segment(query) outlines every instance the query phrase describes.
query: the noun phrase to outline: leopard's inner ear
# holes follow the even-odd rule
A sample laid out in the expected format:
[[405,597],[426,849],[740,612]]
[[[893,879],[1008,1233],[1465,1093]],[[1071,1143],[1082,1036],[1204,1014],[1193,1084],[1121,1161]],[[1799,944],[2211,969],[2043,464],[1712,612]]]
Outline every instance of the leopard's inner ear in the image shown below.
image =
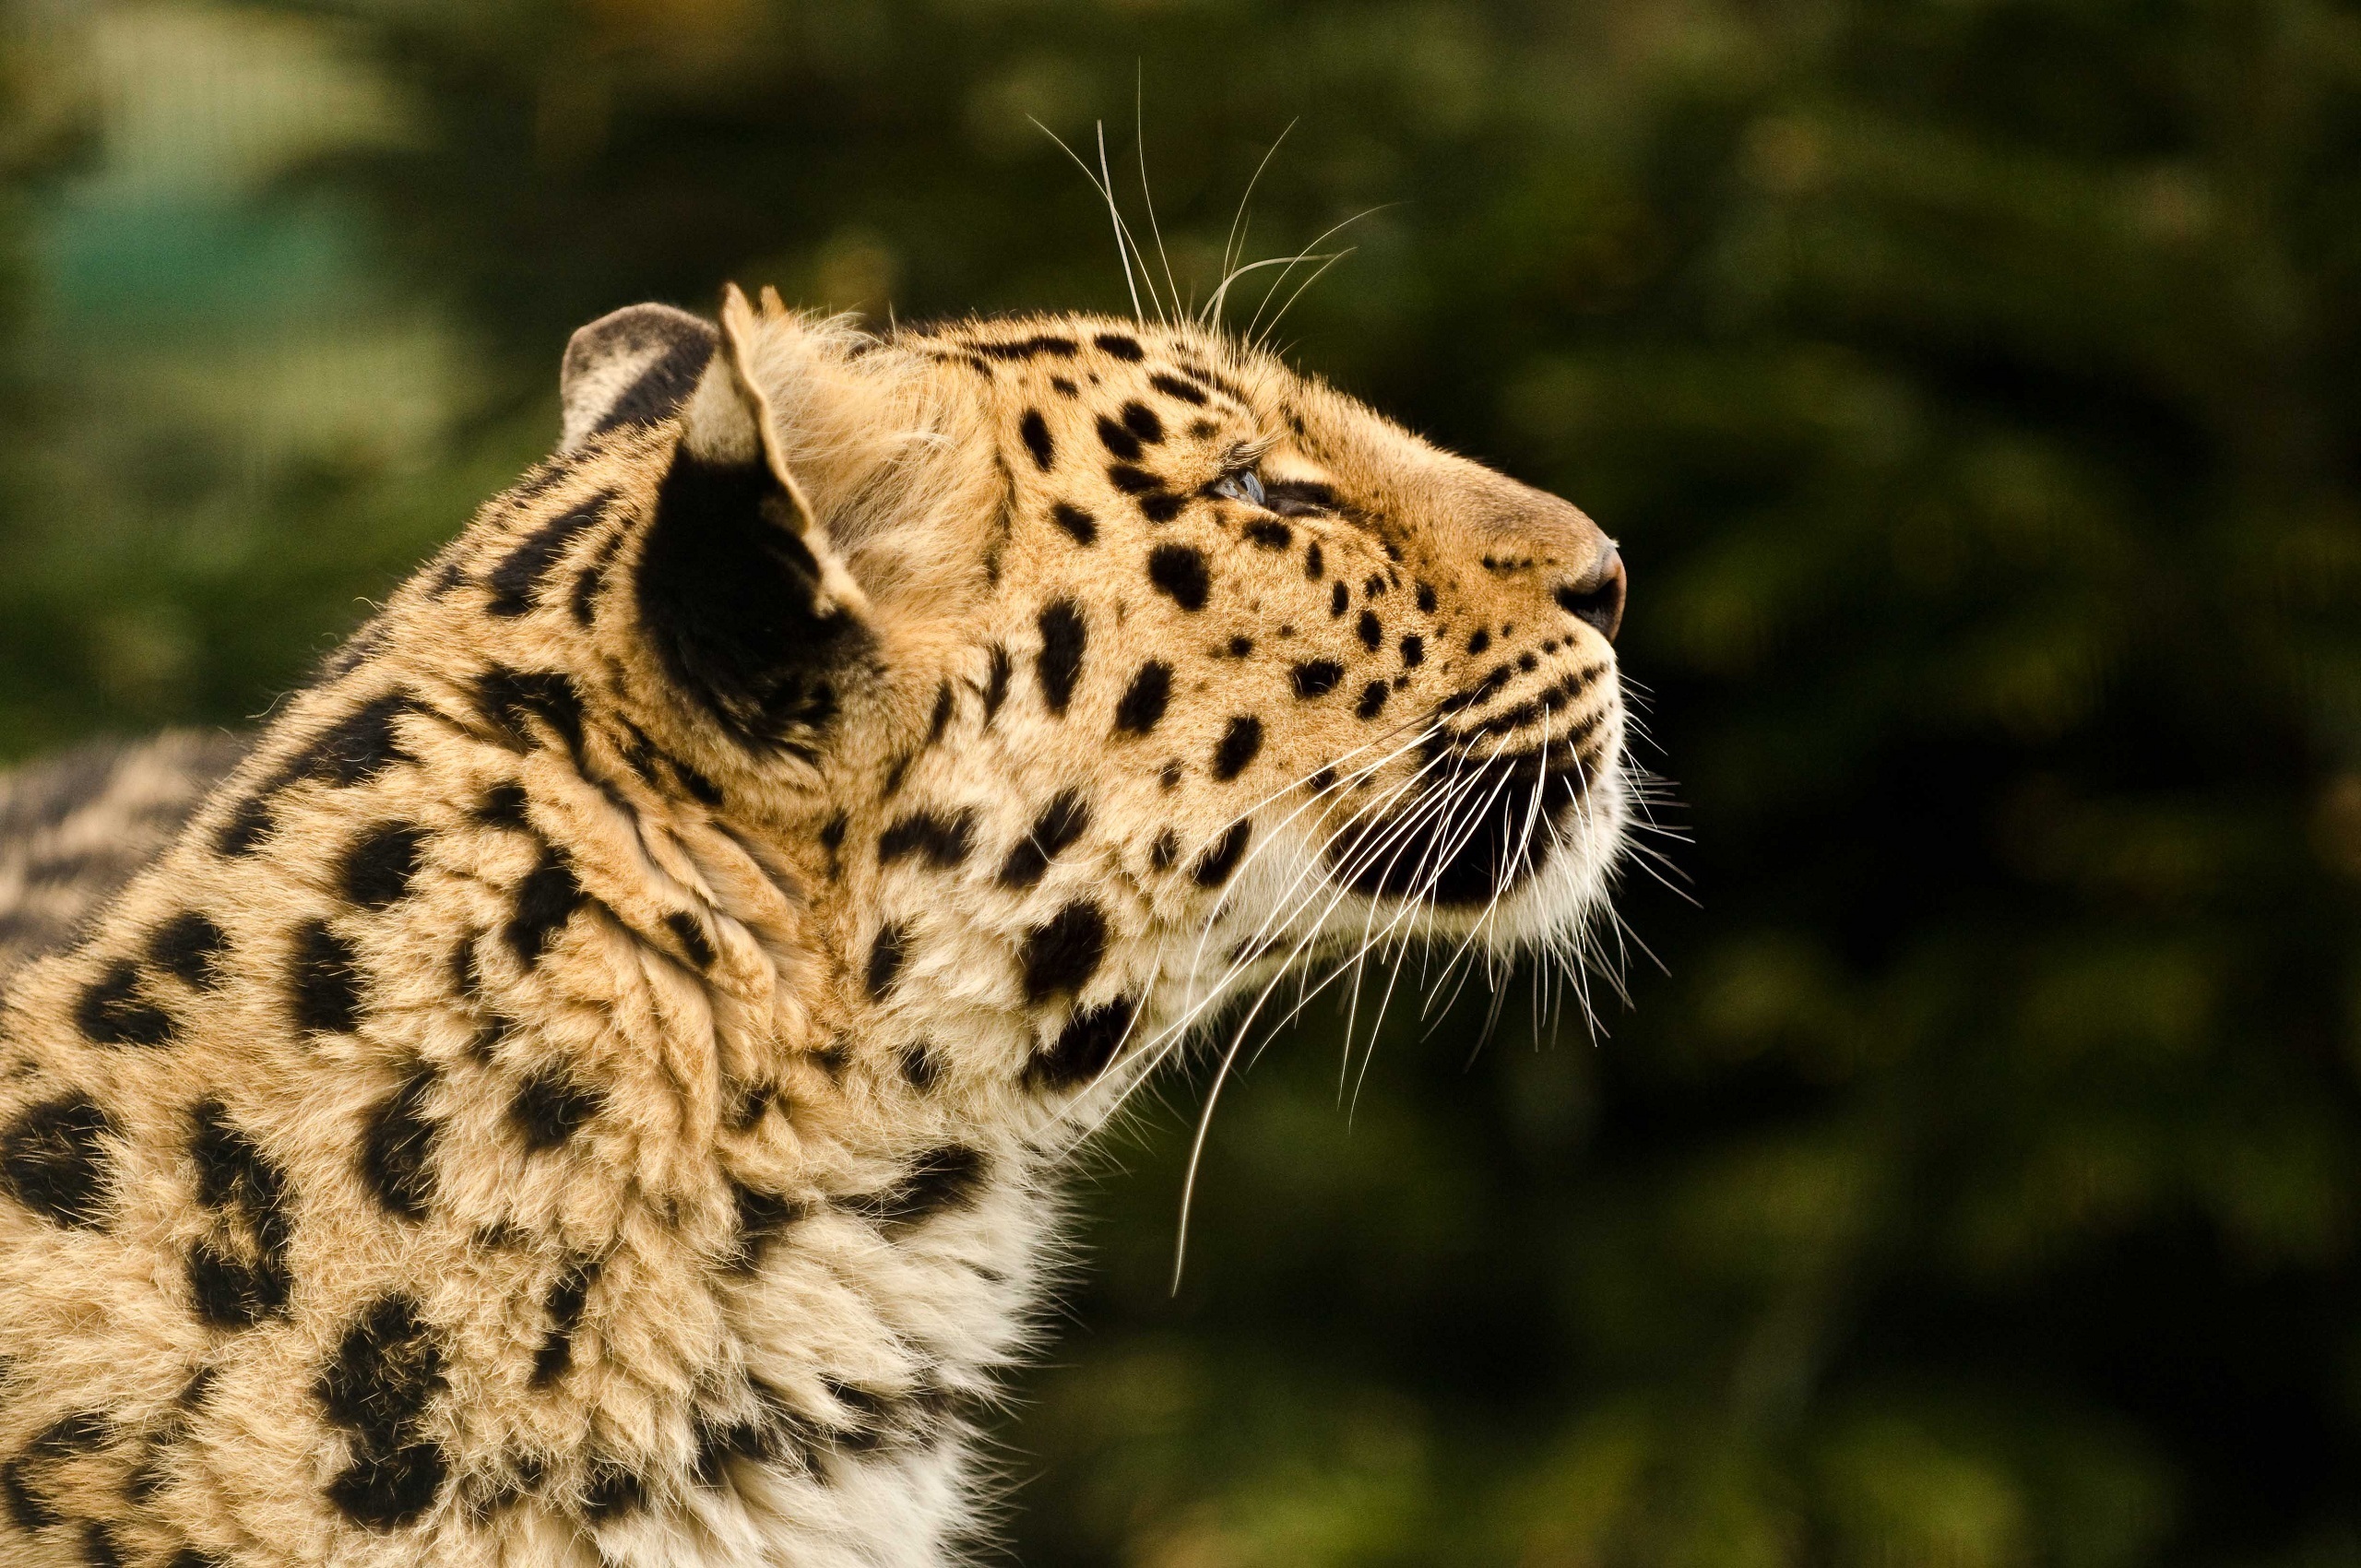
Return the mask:
[[675,414],[699,384],[719,340],[715,327],[702,318],[667,305],[645,303],[612,312],[574,332],[560,368],[563,428],[559,452],[573,452],[593,436],[628,424],[658,422]]
[[768,309],[759,318],[734,286],[725,296],[719,337],[694,386],[679,403],[680,434],[635,566],[639,625],[675,688],[749,750],[781,749],[813,757],[836,712],[846,669],[871,646],[867,600],[840,561],[784,453],[768,396],[752,368],[760,339],[801,330],[787,312]]

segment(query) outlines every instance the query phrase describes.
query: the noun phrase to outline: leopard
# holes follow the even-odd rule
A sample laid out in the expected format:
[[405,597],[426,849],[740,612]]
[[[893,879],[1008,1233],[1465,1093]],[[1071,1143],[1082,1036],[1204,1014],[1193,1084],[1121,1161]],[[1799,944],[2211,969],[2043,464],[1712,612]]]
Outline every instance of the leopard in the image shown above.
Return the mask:
[[1206,1060],[1211,1022],[1298,978],[1427,944],[1497,957],[1568,947],[1607,916],[1638,796],[1616,639],[1627,592],[1620,548],[1578,506],[1441,447],[1264,348],[1201,322],[1072,313],[872,326],[729,288],[713,317],[654,303],[601,316],[565,346],[555,448],[411,576],[176,809],[179,829],[65,941],[11,968],[0,1002],[0,1565],[930,1568],[972,1556],[1000,1505],[991,1427],[1062,1276],[1065,1194],[1076,1158],[1169,1063]]

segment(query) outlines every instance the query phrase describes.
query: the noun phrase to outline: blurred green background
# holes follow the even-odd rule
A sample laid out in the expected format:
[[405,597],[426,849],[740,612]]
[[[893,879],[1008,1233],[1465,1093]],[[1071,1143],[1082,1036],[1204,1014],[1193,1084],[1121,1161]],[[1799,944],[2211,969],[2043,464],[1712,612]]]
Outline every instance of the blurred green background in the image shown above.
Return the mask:
[[1622,540],[1635,585],[1622,651],[1647,695],[1645,762],[1673,779],[1671,890],[1632,874],[1628,1005],[1596,980],[1596,1038],[1570,1001],[1538,1018],[1529,974],[1434,1012],[1398,1000],[1349,1108],[1340,1025],[1322,1010],[1264,1049],[1215,1122],[1182,1289],[1166,1290],[1197,1078],[1107,1149],[1078,1192],[1084,1268],[1003,1436],[1011,1550],[1035,1568],[1319,1568],[1323,1565],[2361,1564],[2361,7],[2316,0],[384,0],[251,6],[14,1],[0,125],[0,755],[176,721],[241,725],[552,437],[557,354],[580,321],[649,296],[708,308],[725,277],[872,315],[1123,303],[1104,209],[1028,115],[1078,142],[1100,118],[1131,181],[1135,98],[1174,268],[1203,295],[1248,176],[1290,122],[1254,201],[1253,252],[1287,252],[1365,208],[1343,262],[1287,317],[1294,356],[1442,441],[1580,501]]

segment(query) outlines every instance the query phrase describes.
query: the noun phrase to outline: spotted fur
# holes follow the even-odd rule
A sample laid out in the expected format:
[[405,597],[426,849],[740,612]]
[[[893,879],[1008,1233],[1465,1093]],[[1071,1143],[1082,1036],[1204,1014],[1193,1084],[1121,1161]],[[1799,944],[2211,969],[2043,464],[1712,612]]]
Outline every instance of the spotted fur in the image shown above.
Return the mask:
[[1626,813],[1616,659],[1621,565],[1575,508],[1429,446],[1335,392],[1215,334],[1075,316],[863,334],[729,296],[721,327],[651,306],[586,327],[565,358],[565,438],[556,456],[485,509],[277,719],[172,845],[74,945],[14,976],[0,1029],[0,1564],[937,1564],[974,1528],[971,1432],[1039,1302],[1059,1162],[1222,1000],[1387,933],[1512,947],[1568,940],[1603,896]]

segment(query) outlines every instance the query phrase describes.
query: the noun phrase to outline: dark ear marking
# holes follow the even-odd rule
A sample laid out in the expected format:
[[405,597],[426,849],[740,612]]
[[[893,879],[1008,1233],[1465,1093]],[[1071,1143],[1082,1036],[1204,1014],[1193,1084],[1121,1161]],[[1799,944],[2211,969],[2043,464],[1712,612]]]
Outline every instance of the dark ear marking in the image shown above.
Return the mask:
[[867,647],[870,634],[824,587],[822,564],[794,528],[791,507],[772,472],[760,461],[724,464],[698,457],[684,446],[678,451],[658,493],[655,517],[638,556],[635,586],[642,628],[673,682],[749,750],[776,748],[800,733],[825,730],[836,710],[835,671]]
[[829,546],[825,528],[786,462],[767,396],[749,367],[755,339],[766,329],[793,332],[768,291],[761,319],[734,285],[724,292],[719,350],[684,407],[681,434],[633,564],[639,630],[676,689],[750,752],[778,751],[816,763],[819,737],[838,711],[837,681],[870,653],[875,641],[861,620],[866,600]]
[[694,388],[713,354],[718,335],[708,322],[671,307],[650,303],[620,309],[578,329],[569,342],[560,372],[564,426],[559,450],[571,451],[593,436],[625,425],[658,422],[675,414]]

